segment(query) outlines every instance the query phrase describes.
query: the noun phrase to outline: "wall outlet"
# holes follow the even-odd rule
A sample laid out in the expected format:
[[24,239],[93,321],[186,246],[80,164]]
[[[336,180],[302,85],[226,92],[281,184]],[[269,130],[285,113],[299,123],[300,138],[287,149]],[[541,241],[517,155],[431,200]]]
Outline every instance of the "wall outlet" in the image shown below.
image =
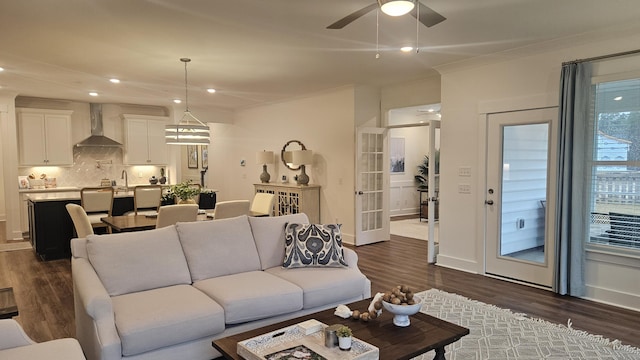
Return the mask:
[[525,219],[523,218],[517,218],[516,221],[516,228],[519,229],[523,229],[525,226]]

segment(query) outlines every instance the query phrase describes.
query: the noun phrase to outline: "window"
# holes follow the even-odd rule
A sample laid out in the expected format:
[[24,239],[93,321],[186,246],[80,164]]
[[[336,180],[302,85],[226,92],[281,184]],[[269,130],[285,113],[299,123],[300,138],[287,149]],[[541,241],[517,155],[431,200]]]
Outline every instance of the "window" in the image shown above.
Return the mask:
[[591,199],[589,233],[589,243],[616,247],[620,249],[632,249],[640,251],[640,78],[596,83],[593,88],[592,105],[593,116],[590,129],[592,154],[591,161],[587,165],[591,172]]

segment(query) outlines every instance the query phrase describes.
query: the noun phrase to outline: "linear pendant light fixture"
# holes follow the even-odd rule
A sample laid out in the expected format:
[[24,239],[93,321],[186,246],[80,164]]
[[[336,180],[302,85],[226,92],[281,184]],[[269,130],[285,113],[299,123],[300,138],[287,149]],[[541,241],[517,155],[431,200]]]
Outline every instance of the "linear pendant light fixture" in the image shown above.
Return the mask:
[[187,63],[192,60],[188,58],[181,58],[180,61],[184,62],[185,70],[185,111],[183,116],[178,124],[165,125],[165,140],[166,144],[177,145],[206,145],[210,144],[210,131],[209,127],[196,118],[189,110],[188,103]]

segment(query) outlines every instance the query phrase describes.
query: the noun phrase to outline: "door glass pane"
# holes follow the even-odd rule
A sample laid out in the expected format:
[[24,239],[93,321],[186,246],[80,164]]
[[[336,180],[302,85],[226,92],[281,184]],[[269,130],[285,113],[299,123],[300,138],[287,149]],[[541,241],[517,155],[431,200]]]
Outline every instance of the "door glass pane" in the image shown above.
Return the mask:
[[548,159],[549,145],[549,123],[540,124],[515,125],[503,127],[502,169],[501,190],[501,222],[499,255],[529,261],[541,263],[545,263],[545,220],[547,189]]

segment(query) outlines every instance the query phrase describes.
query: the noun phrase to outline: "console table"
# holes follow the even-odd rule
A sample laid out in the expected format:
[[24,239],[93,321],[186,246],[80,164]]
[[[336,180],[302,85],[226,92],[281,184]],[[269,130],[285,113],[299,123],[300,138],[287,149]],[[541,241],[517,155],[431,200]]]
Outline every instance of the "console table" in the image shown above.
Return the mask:
[[307,215],[311,223],[320,223],[320,185],[303,185],[280,183],[261,183],[254,185],[256,193],[268,193],[276,195],[275,204],[275,216],[280,216],[289,214],[304,213]]

